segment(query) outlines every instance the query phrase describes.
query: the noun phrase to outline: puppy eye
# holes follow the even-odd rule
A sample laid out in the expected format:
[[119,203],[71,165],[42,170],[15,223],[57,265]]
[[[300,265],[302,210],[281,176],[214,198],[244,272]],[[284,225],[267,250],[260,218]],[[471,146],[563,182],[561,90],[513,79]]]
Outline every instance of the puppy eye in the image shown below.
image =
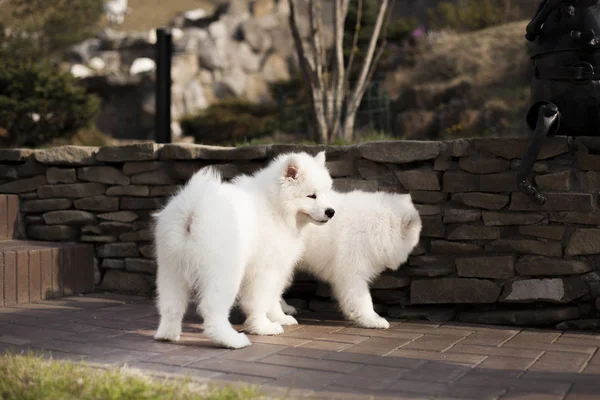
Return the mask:
[[316,194],[312,194],[312,195],[307,196],[308,198],[315,199],[317,198]]

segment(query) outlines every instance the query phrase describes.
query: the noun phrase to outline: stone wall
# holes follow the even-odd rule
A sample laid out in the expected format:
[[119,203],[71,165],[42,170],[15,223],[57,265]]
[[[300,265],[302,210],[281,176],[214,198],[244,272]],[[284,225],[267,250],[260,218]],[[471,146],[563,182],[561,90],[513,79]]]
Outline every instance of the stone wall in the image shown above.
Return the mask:
[[[327,147],[328,165],[337,189],[343,191],[354,189],[410,192],[421,213],[424,224],[422,239],[408,263],[397,272],[384,275],[374,283],[372,293],[380,313],[393,317],[529,325],[544,324],[587,327],[597,324],[600,290],[600,214],[598,203],[600,184],[600,140],[587,138],[568,143],[565,137],[556,137],[546,143],[535,166],[537,183],[548,196],[547,204],[538,207],[516,190],[516,171],[527,142],[519,139],[477,139],[436,142],[399,141],[366,143],[354,146]],[[62,147],[45,150],[0,150],[0,193],[14,193],[20,196],[21,234],[29,239],[94,243],[96,248],[98,288],[152,293],[155,267],[149,222],[152,213],[182,183],[203,165],[216,164],[226,178],[254,171],[275,155],[283,152],[305,150],[315,153],[323,148],[282,145],[242,147],[233,149],[194,145],[171,145],[142,144],[119,147]],[[305,276],[298,276],[288,295],[292,303],[315,310],[333,309],[328,288]]]

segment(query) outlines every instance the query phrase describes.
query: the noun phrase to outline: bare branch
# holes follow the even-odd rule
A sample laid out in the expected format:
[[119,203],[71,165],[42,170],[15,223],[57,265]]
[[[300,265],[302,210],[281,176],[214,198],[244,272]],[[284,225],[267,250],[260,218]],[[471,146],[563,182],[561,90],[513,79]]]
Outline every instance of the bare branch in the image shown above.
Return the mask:
[[357,47],[358,40],[361,27],[361,23],[363,7],[363,0],[358,0],[358,4],[356,22],[355,28],[349,60],[346,73],[349,78],[351,75],[351,68],[352,68],[355,55],[355,51]]
[[346,71],[345,71],[343,47],[344,31],[344,24],[347,14],[350,0],[336,0],[334,25],[335,43],[335,79],[331,79],[331,86],[329,90],[330,94],[333,111],[332,112],[332,123],[330,127],[330,139],[338,133],[343,104],[345,96],[345,92],[344,88]]
[[[387,45],[387,34],[391,18],[392,12],[395,4],[395,0],[392,0],[390,6],[384,26],[382,30],[382,40],[375,56],[371,64],[369,72],[366,80],[367,84],[371,81],[378,64],[384,52]],[[362,97],[362,93],[360,96]]]

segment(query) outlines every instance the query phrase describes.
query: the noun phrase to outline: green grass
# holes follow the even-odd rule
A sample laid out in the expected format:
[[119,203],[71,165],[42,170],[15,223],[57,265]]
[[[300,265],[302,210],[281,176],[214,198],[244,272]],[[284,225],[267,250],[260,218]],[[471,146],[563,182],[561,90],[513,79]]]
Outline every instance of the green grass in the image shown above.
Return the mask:
[[31,355],[17,355],[5,354],[0,357],[0,399],[39,400],[59,400],[63,399],[96,400],[245,400],[261,397],[255,389],[250,387],[235,388],[231,387],[212,387],[189,380],[151,378],[141,374],[128,373],[123,371],[92,368],[84,364],[51,360]]

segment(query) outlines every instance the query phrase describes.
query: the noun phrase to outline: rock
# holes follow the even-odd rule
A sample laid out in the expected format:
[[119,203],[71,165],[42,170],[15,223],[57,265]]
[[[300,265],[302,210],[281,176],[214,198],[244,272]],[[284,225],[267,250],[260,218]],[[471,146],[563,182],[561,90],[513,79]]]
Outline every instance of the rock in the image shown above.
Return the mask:
[[551,212],[549,215],[549,220],[552,222],[556,222],[566,224],[572,224],[595,225],[600,225],[600,212],[582,212],[572,211],[570,212]]
[[242,97],[246,90],[247,79],[246,75],[241,68],[235,68],[228,71],[222,78],[215,87],[215,93],[217,98],[221,99],[231,97]]
[[271,36],[266,32],[255,19],[249,19],[241,24],[240,29],[244,41],[248,43],[253,50],[257,52],[262,53],[268,50],[272,45],[272,41]]
[[490,210],[499,210],[506,206],[509,201],[509,197],[505,195],[492,194],[488,193],[461,193],[452,196],[452,202],[459,202],[468,206],[473,207],[482,208]]
[[527,226],[519,226],[519,233],[523,235],[536,237],[541,238],[554,240],[561,241],[564,236],[565,230],[565,226],[559,226],[555,225],[551,226],[531,225]]
[[146,245],[144,245],[139,247],[139,250],[142,256],[148,258],[154,258],[155,256],[155,250],[154,245],[150,244]]
[[146,197],[150,195],[150,190],[148,186],[136,185],[128,185],[124,186],[113,186],[109,187],[106,191],[106,196],[121,196],[142,197]]
[[369,160],[360,159],[355,162],[361,178],[365,179],[374,180],[378,179],[381,175],[385,173],[385,168],[379,164]]
[[424,320],[434,322],[446,322],[454,320],[457,313],[455,308],[435,307],[426,307],[388,307],[387,312],[387,316],[391,318],[397,319],[420,320]]
[[266,59],[263,65],[262,71],[262,75],[265,81],[270,84],[278,82],[284,82],[289,81],[291,77],[286,60],[280,55],[276,53],[273,53]]
[[140,293],[152,293],[154,289],[154,280],[153,276],[127,272],[116,269],[108,269],[105,274],[100,287],[105,290]]
[[452,160],[452,157],[448,156],[449,155],[442,154],[437,157],[434,162],[434,170],[437,171],[443,171],[454,170],[458,169],[458,163]]
[[123,166],[123,173],[126,175],[131,175],[138,174],[144,172],[148,172],[157,170],[163,167],[164,163],[157,161],[142,161],[140,162],[126,162]]
[[405,287],[409,287],[411,279],[403,274],[397,273],[393,274],[389,273],[384,273],[375,279],[375,280],[371,285],[371,289],[396,289]]
[[49,225],[83,225],[97,222],[96,221],[96,216],[93,214],[85,211],[73,210],[62,210],[60,211],[54,211],[46,212],[43,216],[45,223]]
[[132,222],[138,219],[140,217],[135,212],[129,211],[119,211],[115,212],[99,214],[98,217],[99,219],[104,220],[122,222]]
[[586,152],[577,152],[576,156],[577,164],[580,170],[587,171],[591,170],[596,171],[600,171],[600,155],[594,154],[589,154]]
[[544,214],[534,213],[503,212],[483,212],[482,215],[484,222],[486,226],[496,226],[519,225],[529,225],[541,222],[544,218]]
[[582,193],[544,193],[547,199],[545,205],[538,205],[532,201],[529,197],[519,191],[512,194],[511,203],[509,209],[512,211],[576,211],[580,212],[585,211],[595,211],[594,197],[592,194]]
[[122,259],[114,259],[104,258],[101,265],[103,268],[112,269],[124,269],[125,267],[125,261]]
[[502,279],[507,279],[515,276],[515,256],[483,256],[481,257],[476,257],[460,258],[456,259],[456,267],[459,276],[464,277],[479,278]]
[[18,175],[16,167],[4,165],[0,165],[0,179],[7,179],[11,180],[16,179]]
[[119,199],[114,197],[109,197],[102,195],[97,196],[89,197],[79,199],[74,201],[75,208],[83,210],[94,211],[117,211],[119,206]]
[[504,159],[498,158],[493,158],[481,156],[472,156],[460,158],[459,163],[460,168],[468,172],[476,174],[487,174],[500,172],[505,171],[509,169],[509,161]]
[[31,157],[23,164],[18,166],[16,170],[18,178],[28,178],[46,174],[46,166],[36,162]]
[[151,230],[145,229],[146,230],[142,230],[133,232],[126,232],[120,235],[119,238],[122,241],[152,241],[154,237],[153,238],[153,234]]
[[248,146],[233,148],[224,147],[189,144],[167,144],[160,150],[160,160],[200,160],[223,161],[234,161],[264,159],[267,159],[267,146]]
[[439,205],[425,205],[415,204],[415,206],[421,217],[422,216],[429,216],[440,215],[442,211]]
[[443,221],[445,224],[454,223],[462,223],[475,222],[481,219],[481,211],[477,210],[461,209],[446,209],[443,213]]
[[[482,138],[480,139],[474,139],[475,147],[480,150],[487,152],[506,159],[521,158],[527,149],[528,143],[528,139],[492,138]],[[542,160],[555,157],[568,152],[567,140],[563,137],[553,137],[546,141],[545,140],[537,160]]]
[[410,276],[413,277],[435,277],[453,275],[456,271],[456,269],[453,261],[444,257],[425,255],[421,256],[411,257],[409,262],[409,266],[401,268]]
[[460,171],[446,171],[443,176],[443,191],[448,193],[463,192],[474,192],[479,190],[479,176],[477,175],[467,173]]
[[121,243],[114,243],[102,245],[97,247],[97,257],[102,258],[118,258],[133,257],[137,257],[139,254],[136,243],[119,242]]
[[105,166],[97,166],[93,167],[84,167],[78,169],[78,179],[84,181],[95,182],[116,185],[128,185],[130,182],[130,178],[125,175],[119,170],[113,167]]
[[371,290],[371,294],[374,301],[379,303],[383,303],[387,305],[397,305],[406,306],[410,304],[410,300],[408,290],[401,290],[397,289],[387,290],[378,290],[374,289],[376,290]]
[[373,192],[377,191],[378,186],[378,182],[373,180],[350,179],[346,178],[340,179],[334,179],[334,183],[333,186],[334,190],[341,192],[349,192],[355,190],[360,190],[369,192]]
[[327,161],[326,166],[330,174],[334,178],[341,177],[345,177],[355,175],[357,171],[352,162],[343,160],[337,161]]
[[232,55],[236,60],[236,64],[243,68],[244,71],[248,73],[254,73],[260,71],[261,61],[259,55],[255,54],[249,44],[245,42],[237,42],[232,48]]
[[583,274],[594,270],[593,266],[582,260],[560,260],[537,257],[526,256],[520,258],[516,264],[515,269],[520,276],[553,276],[576,275]]
[[168,186],[158,186],[152,187],[150,194],[150,196],[155,197],[166,197],[171,195],[177,192],[181,187],[180,185],[170,185]]
[[26,225],[33,224],[44,224],[44,221],[42,217],[37,215],[27,215],[29,216],[25,216],[24,219]]
[[0,149],[0,162],[21,162],[25,161],[33,154],[40,150],[28,149]]
[[152,198],[120,197],[120,209],[125,210],[156,210],[161,208],[165,201],[163,198]]
[[500,286],[493,282],[488,280],[463,278],[441,278],[430,280],[413,280],[411,284],[411,304],[454,304],[465,303],[469,304],[482,303],[492,303],[496,302],[500,294]]
[[334,313],[339,312],[339,307],[337,303],[333,302],[316,299],[311,299],[309,303],[309,309],[315,312],[330,313]]
[[518,179],[518,172],[510,171],[498,173],[479,176],[479,191],[486,192],[491,192],[495,193],[502,192],[513,192],[518,191],[517,183]]
[[81,235],[80,240],[81,242],[94,243],[111,243],[117,241],[117,237],[109,235]]
[[391,142],[368,142],[362,143],[357,146],[358,152],[361,157],[372,161],[388,163],[408,163],[418,161],[430,160],[436,158],[440,152],[440,142],[412,141],[389,141]]
[[449,230],[446,239],[451,240],[491,240],[500,239],[502,232],[502,228],[492,227],[494,226],[472,225],[460,225],[452,229]]
[[135,144],[120,146],[109,146],[101,148],[96,155],[97,160],[105,162],[115,162],[138,161],[156,160],[158,157],[158,151],[159,145],[152,143],[141,143],[139,144]]
[[437,215],[433,216],[421,216],[422,224],[421,237],[430,237],[443,238],[445,234],[445,229],[444,225],[442,221],[441,215]]
[[194,79],[199,71],[199,61],[197,55],[190,53],[180,53],[172,55],[171,76],[173,84],[186,83]]
[[567,320],[577,319],[580,315],[578,306],[562,306],[560,307],[523,309],[523,308],[507,310],[491,310],[468,312],[459,312],[458,317],[459,321],[468,323],[523,326],[537,326],[552,325]]
[[76,240],[79,236],[79,231],[74,227],[62,225],[55,225],[51,226],[41,225],[29,225],[27,228],[27,234],[29,238],[38,240],[49,241],[65,241]]
[[51,167],[46,170],[46,179],[49,184],[66,183],[75,183],[77,180],[76,169],[67,169]]
[[[102,231],[98,225],[86,225],[81,228],[81,232],[83,233],[100,234],[102,233]],[[43,223],[43,218],[42,221]]]
[[157,270],[157,266],[155,261],[146,259],[138,258],[125,258],[125,269],[130,272],[138,272],[150,274],[155,274]]
[[17,194],[29,192],[34,191],[40,186],[46,184],[46,177],[43,175],[30,178],[19,179],[0,184],[0,193],[7,194]]
[[104,184],[96,183],[76,183],[72,184],[63,184],[43,186],[37,188],[38,197],[42,199],[47,198],[80,198],[104,194],[106,187]]
[[566,170],[556,173],[549,174],[543,175],[539,175],[535,176],[535,182],[540,190],[563,191],[571,191],[571,170]]
[[155,61],[151,58],[147,57],[142,57],[134,59],[129,69],[129,75],[133,76],[137,75],[146,74],[152,72],[156,69],[156,65]]
[[439,172],[423,170],[405,170],[403,171],[396,171],[396,176],[405,189],[410,190],[421,190],[436,191],[440,190],[440,174]]
[[526,279],[507,283],[504,286],[500,301],[505,302],[526,303],[533,302],[545,302],[568,303],[581,297],[590,292],[589,289],[582,279],[578,277],[569,277],[567,278]]
[[563,330],[600,330],[600,319],[583,319],[567,321],[562,322],[556,325],[556,329]]
[[431,243],[431,253],[436,254],[467,254],[479,252],[483,250],[481,247],[475,244],[467,243],[454,242],[442,240],[433,240]]
[[[534,165],[533,170],[535,173],[539,173],[544,174],[549,172],[549,166],[548,162],[536,162]],[[521,160],[513,159],[510,162],[511,169],[514,170],[519,170],[521,166]]]
[[20,207],[20,211],[26,213],[36,213],[50,211],[60,210],[64,210],[70,208],[72,204],[71,200],[67,199],[44,199],[40,200],[28,200],[21,202]]
[[522,239],[501,239],[493,241],[490,245],[486,245],[486,249],[491,251],[506,252],[525,254],[539,255],[558,258],[562,256],[562,248],[560,242],[548,241],[545,242],[536,240]]
[[591,255],[600,253],[600,229],[592,228],[581,228],[574,231],[569,240],[565,253],[568,256],[587,255]]
[[98,151],[98,147],[77,146],[67,145],[34,152],[35,160],[43,164],[52,165],[84,166],[96,164],[95,156]]
[[125,222],[111,221],[106,221],[104,222],[100,222],[98,228],[100,231],[100,233],[107,233],[116,234],[126,232],[130,232],[133,228],[133,224]]
[[150,185],[171,185],[177,183],[177,181],[171,178],[168,173],[165,169],[162,169],[154,171],[141,173],[132,176],[131,180],[133,184]]
[[275,4],[274,0],[256,0],[251,3],[250,8],[252,15],[256,18],[261,18],[273,13],[275,10]]
[[442,192],[420,191],[410,191],[411,197],[412,197],[412,201],[416,203],[437,204],[444,202],[447,198],[447,194]]

